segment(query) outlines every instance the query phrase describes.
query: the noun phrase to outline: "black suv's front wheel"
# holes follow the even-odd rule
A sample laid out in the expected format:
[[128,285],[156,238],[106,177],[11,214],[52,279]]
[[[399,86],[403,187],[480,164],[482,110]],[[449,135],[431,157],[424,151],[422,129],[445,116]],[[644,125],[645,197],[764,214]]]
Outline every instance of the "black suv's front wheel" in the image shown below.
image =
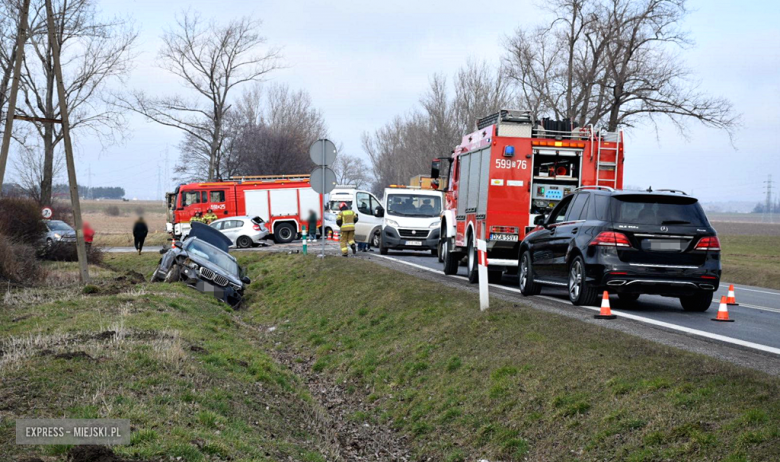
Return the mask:
[[713,297],[712,292],[699,292],[690,296],[680,297],[680,303],[685,311],[696,312],[702,312],[707,311],[712,303]]
[[570,301],[575,305],[580,306],[595,305],[598,299],[598,290],[590,285],[586,279],[586,269],[584,261],[581,256],[576,256],[569,265],[568,289]]
[[526,296],[538,295],[541,290],[541,286],[534,281],[533,269],[532,269],[530,252],[526,250],[522,255],[520,261],[520,265],[518,273],[519,281],[519,287],[523,295]]

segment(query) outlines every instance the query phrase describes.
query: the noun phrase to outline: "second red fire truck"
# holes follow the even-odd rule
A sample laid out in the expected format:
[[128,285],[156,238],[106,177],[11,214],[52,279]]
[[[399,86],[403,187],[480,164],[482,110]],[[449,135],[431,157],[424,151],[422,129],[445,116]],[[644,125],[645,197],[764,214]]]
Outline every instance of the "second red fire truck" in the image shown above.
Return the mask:
[[503,110],[477,121],[477,131],[465,136],[449,158],[433,161],[432,177],[439,178],[442,169],[447,171],[444,206],[441,221],[441,253],[445,274],[457,274],[459,262],[466,257],[470,282],[477,281],[477,238],[487,241],[488,274],[491,281],[499,281],[504,271],[517,272],[520,242],[564,197],[579,188],[588,186],[621,189],[623,185],[623,132],[596,131],[593,127],[572,127],[570,121],[534,120],[530,112]]
[[[318,214],[322,207],[321,196],[311,188],[309,175],[278,175],[270,176],[237,177],[227,181],[192,183],[179,185],[174,192],[166,194],[168,208],[167,221],[167,229],[176,241],[189,233],[191,217],[198,211],[204,213],[210,209],[220,218],[235,216],[259,216],[264,222],[277,243],[285,243],[293,241],[306,225],[311,210]],[[322,225],[319,220],[317,226]]]

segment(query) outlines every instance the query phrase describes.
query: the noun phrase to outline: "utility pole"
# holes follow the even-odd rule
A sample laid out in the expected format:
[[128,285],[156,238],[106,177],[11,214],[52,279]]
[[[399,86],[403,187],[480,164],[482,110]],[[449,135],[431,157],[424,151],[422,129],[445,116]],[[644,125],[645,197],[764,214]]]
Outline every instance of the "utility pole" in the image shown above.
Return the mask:
[[[83,231],[83,227],[75,165],[70,134],[69,115],[60,58],[60,47],[55,29],[54,16],[51,0],[46,0],[45,4],[47,16],[48,34],[53,60],[58,92],[62,129],[68,175],[71,200],[73,210],[77,252],[80,272],[80,279],[82,283],[89,283],[89,278],[87,257]],[[30,2],[26,0],[28,8]]]
[[772,179],[772,174],[768,175],[768,180],[763,183],[766,185],[765,213],[765,217],[768,217],[769,222],[773,224],[773,214],[772,189],[773,182]]

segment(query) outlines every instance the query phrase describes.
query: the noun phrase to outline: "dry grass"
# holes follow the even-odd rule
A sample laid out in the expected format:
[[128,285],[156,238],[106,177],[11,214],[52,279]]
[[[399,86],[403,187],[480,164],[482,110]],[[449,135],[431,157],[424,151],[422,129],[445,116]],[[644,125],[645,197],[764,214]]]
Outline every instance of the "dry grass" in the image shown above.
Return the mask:
[[720,236],[730,236],[734,235],[747,236],[780,236],[780,224],[776,223],[775,224],[755,222],[752,223],[744,222],[712,221],[712,224]]
[[[95,245],[99,245],[111,247],[124,247],[133,245],[132,228],[138,217],[137,209],[142,208],[144,211],[143,216],[149,229],[149,234],[144,245],[163,245],[169,236],[165,231],[166,227],[166,211],[164,202],[158,201],[132,201],[128,202],[100,200],[102,201],[82,201],[84,220],[90,223],[95,231]],[[105,213],[106,207],[117,207],[119,211],[119,216],[111,216]]]

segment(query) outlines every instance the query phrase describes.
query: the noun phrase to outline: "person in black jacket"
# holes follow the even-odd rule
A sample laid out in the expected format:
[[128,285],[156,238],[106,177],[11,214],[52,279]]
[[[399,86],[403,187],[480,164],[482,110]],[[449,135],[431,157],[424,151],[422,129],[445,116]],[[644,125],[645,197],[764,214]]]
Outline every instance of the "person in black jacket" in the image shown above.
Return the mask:
[[138,220],[135,223],[133,229],[134,245],[137,250],[139,255],[141,254],[144,241],[148,233],[148,228],[143,218],[139,216]]

